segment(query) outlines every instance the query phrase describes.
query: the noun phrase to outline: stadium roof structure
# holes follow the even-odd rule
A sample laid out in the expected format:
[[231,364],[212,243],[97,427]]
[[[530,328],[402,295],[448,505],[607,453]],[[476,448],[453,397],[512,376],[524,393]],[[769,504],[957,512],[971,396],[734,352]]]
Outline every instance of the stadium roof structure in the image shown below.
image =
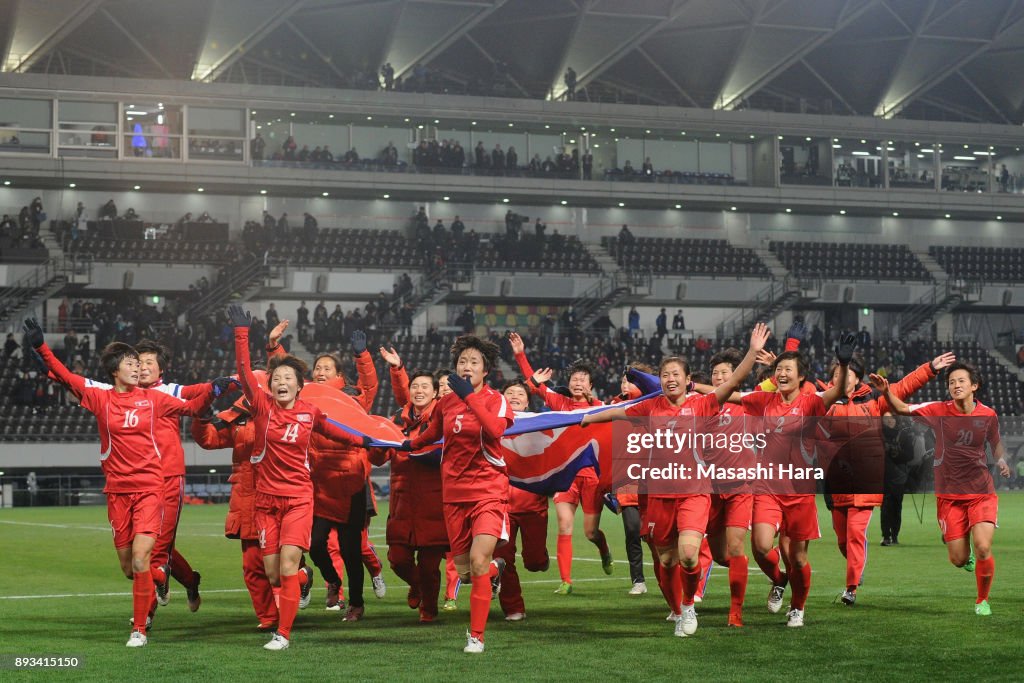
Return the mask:
[[472,84],[491,84],[499,71],[505,96],[555,99],[564,96],[563,74],[570,65],[577,72],[579,98],[717,109],[751,108],[815,113],[1020,124],[1024,119],[1024,83],[1014,66],[1024,58],[1024,0],[174,0],[0,0],[0,42],[3,71],[342,88],[376,73],[382,63],[391,62],[397,77],[409,78],[418,64],[426,67],[440,85],[462,93]]

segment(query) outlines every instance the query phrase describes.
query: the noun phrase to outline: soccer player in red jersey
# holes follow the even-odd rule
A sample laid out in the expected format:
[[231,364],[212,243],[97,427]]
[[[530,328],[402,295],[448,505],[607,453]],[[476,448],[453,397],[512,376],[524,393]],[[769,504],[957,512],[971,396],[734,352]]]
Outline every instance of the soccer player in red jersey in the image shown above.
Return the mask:
[[922,416],[936,433],[934,467],[938,522],[952,565],[975,571],[977,591],[975,613],[980,616],[991,616],[991,609],[988,600],[995,569],[992,545],[998,514],[998,502],[991,474],[987,466],[986,443],[991,449],[993,458],[1001,476],[1008,479],[1010,472],[1000,435],[996,411],[978,401],[975,396],[983,381],[974,367],[964,362],[955,362],[947,370],[947,385],[951,400],[912,405],[908,406],[890,391],[887,380],[876,375],[870,376],[873,387],[883,392],[897,414]]
[[[529,492],[514,486],[510,486],[509,507],[509,542],[495,550],[495,557],[502,558],[505,562],[500,591],[498,596],[506,621],[523,621],[526,617],[525,604],[515,562],[517,534],[521,537],[523,566],[530,572],[548,571],[550,560],[546,544],[547,535],[549,502],[547,496]],[[510,408],[516,412],[530,411],[528,388],[522,380],[514,380],[506,384],[502,392]]]
[[[811,569],[808,559],[808,545],[811,540],[820,538],[814,494],[780,492],[790,488],[789,483],[769,484],[759,479],[755,484],[752,517],[752,548],[755,560],[772,582],[768,600],[768,610],[775,614],[781,609],[784,589],[788,581],[794,583],[790,608],[787,614],[787,627],[802,627],[804,623],[804,610],[811,583]],[[786,351],[775,359],[772,370],[776,391],[755,391],[732,396],[730,400],[740,402],[747,416],[770,418],[763,423],[768,428],[766,450],[772,464],[786,463],[801,469],[809,465],[805,451],[805,432],[809,430],[804,418],[822,417],[831,405],[845,394],[847,377],[846,369],[853,355],[855,340],[853,335],[845,335],[835,350],[841,370],[834,385],[822,393],[805,393],[802,389],[807,373],[805,361],[798,351]],[[789,576],[780,570],[780,549],[773,547],[776,534],[788,538],[786,566],[790,569]],[[751,426],[757,423],[748,419]]]
[[448,537],[456,566],[464,581],[471,581],[470,626],[464,653],[482,653],[484,649],[484,633],[491,599],[500,587],[501,560],[493,560],[495,548],[508,540],[508,514],[509,484],[500,448],[500,438],[515,419],[503,395],[484,384],[484,378],[498,361],[499,349],[495,344],[471,335],[457,338],[451,349],[455,372],[447,377],[451,393],[440,399],[432,412],[427,429],[402,445],[403,450],[419,450],[444,437],[441,466],[443,499]]
[[27,342],[39,353],[50,372],[80,400],[82,407],[96,415],[101,441],[101,466],[107,481],[103,492],[107,494],[108,515],[121,568],[125,575],[133,581],[133,631],[127,643],[128,648],[147,645],[147,618],[154,594],[154,585],[151,570],[151,554],[161,530],[162,498],[164,479],[160,447],[155,436],[160,419],[170,416],[199,415],[208,407],[213,398],[212,391],[184,403],[162,392],[140,388],[138,355],[132,347],[121,343],[108,344],[101,355],[101,366],[113,382],[112,390],[91,386],[86,379],[70,372],[54,355],[45,343],[43,331],[31,318],[25,324]]
[[[671,604],[681,604],[681,617],[676,621],[674,635],[682,637],[693,635],[698,627],[694,598],[701,576],[699,557],[700,547],[707,526],[710,507],[710,494],[698,492],[704,487],[697,486],[685,493],[652,493],[648,495],[646,521],[662,566],[662,578],[671,596]],[[739,365],[711,394],[703,395],[686,393],[690,382],[690,373],[687,361],[677,357],[669,357],[662,361],[659,371],[663,394],[623,408],[616,408],[586,415],[580,425],[639,417],[666,418],[680,416],[698,419],[694,424],[698,432],[713,426],[715,422],[704,419],[718,415],[722,404],[752,370],[757,353],[762,350],[769,335],[768,327],[761,322],[753,328],[748,351]],[[692,458],[687,464],[694,473],[699,459],[698,447],[691,449]]]
[[[363,533],[369,521],[367,514],[370,464],[365,450],[357,445],[341,444],[321,435],[314,435],[312,443],[312,475],[314,487],[314,514],[310,556],[328,583],[328,596],[340,594],[341,582],[328,551],[328,536],[331,530],[336,531],[348,581],[348,607],[344,615],[344,621],[360,621],[364,613],[363,589],[364,573],[362,546]],[[357,329],[351,336],[358,378],[357,393],[353,398],[367,412],[371,409],[378,389],[377,377],[372,358],[366,347],[366,335]],[[332,354],[320,354],[316,359],[312,374],[313,382],[341,390],[345,386],[344,376],[340,371],[340,360]],[[374,592],[384,595],[384,585],[378,569]]]
[[[579,471],[568,491],[555,493],[554,500],[558,522],[557,559],[562,584],[554,591],[559,594],[570,594],[573,589],[571,571],[573,553],[572,540],[577,507],[582,506],[584,517],[584,531],[586,538],[598,548],[604,572],[610,575],[613,570],[613,560],[605,536],[600,527],[604,491],[600,488],[600,479],[593,467],[586,467]],[[551,410],[564,411],[603,405],[593,394],[593,367],[582,361],[575,361],[568,371],[570,397],[551,391],[544,383],[551,379],[553,372],[550,368],[534,371],[525,355],[525,346],[520,336],[513,331],[508,337],[517,363],[529,389],[541,397]]]
[[[441,471],[437,464],[412,457],[408,453],[393,449],[370,449],[370,463],[379,466],[391,461],[389,511],[386,530],[389,562],[393,571],[409,585],[407,604],[412,609],[418,609],[420,623],[434,622],[437,616],[441,581],[440,564],[449,547],[443,509]],[[394,420],[407,436],[413,436],[426,429],[437,402],[439,382],[435,374],[425,371],[414,371],[410,379],[398,354],[392,349],[380,347],[380,355],[388,363],[393,392],[400,409]]]
[[[826,490],[830,491],[832,521],[840,552],[846,560],[846,588],[839,598],[848,606],[854,606],[866,563],[867,528],[874,508],[882,505],[885,449],[881,431],[881,417],[891,411],[886,398],[861,381],[864,367],[854,358],[847,369],[847,393],[829,408],[826,419],[820,426],[835,449],[826,481]],[[900,399],[905,399],[926,384],[940,370],[956,361],[953,353],[945,353],[920,366],[891,386],[892,393]],[[834,384],[839,368],[834,365],[830,372]]]
[[309,452],[314,432],[343,443],[365,445],[370,439],[358,439],[330,422],[319,409],[299,398],[307,368],[304,362],[292,356],[273,357],[268,366],[269,394],[260,387],[250,368],[248,335],[252,317],[237,304],[228,308],[228,316],[235,333],[236,367],[246,398],[252,407],[256,438],[250,460],[257,466],[256,499],[256,517],[267,576],[273,585],[280,585],[278,630],[264,648],[270,650],[283,650],[289,647],[290,632],[299,607],[300,596],[299,565],[303,551],[309,550],[313,516],[313,489],[309,463]]

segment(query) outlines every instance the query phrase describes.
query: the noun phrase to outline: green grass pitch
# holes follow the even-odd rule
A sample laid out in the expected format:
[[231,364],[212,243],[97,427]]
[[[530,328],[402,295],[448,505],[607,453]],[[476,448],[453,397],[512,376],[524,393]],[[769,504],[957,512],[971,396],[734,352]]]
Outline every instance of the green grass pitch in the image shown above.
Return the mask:
[[[350,624],[323,608],[323,582],[317,575],[312,604],[298,615],[289,651],[274,653],[261,649],[269,637],[255,631],[256,620],[242,582],[238,543],[221,537],[225,506],[194,506],[184,509],[177,547],[203,575],[203,605],[195,615],[187,610],[183,588],[173,583],[171,605],[160,609],[147,648],[125,649],[131,608],[130,583],[120,575],[103,507],[0,509],[0,655],[75,655],[84,657],[84,667],[74,672],[0,670],[0,680],[325,680],[498,680],[603,681],[681,680],[697,676],[700,681],[821,680],[1016,680],[1024,680],[1024,493],[1000,496],[1001,526],[995,537],[996,576],[991,599],[992,618],[974,616],[975,577],[948,564],[934,517],[934,497],[915,497],[925,516],[921,524],[909,495],[904,508],[904,526],[899,547],[880,548],[877,513],[869,530],[868,570],[855,608],[833,602],[844,583],[844,565],[838,552],[827,511],[819,504],[822,540],[810,544],[813,582],[803,630],[786,629],[784,613],[770,615],[764,606],[768,584],[753,563],[743,630],[727,629],[728,589],[725,569],[716,566],[705,602],[697,607],[701,624],[695,637],[675,638],[647,559],[648,595],[626,596],[629,584],[620,519],[607,513],[602,520],[616,559],[614,576],[603,575],[595,548],[583,539],[580,514],[574,548],[575,593],[567,597],[552,594],[558,582],[553,511],[548,544],[553,566],[546,574],[521,573],[528,616],[526,622],[506,623],[494,602],[483,656],[462,654],[468,620],[468,587],[460,594],[458,612],[442,612],[436,623],[422,626],[404,601],[406,586],[386,568],[388,596],[376,600],[366,583],[367,619]],[[385,504],[370,529],[382,558]]]

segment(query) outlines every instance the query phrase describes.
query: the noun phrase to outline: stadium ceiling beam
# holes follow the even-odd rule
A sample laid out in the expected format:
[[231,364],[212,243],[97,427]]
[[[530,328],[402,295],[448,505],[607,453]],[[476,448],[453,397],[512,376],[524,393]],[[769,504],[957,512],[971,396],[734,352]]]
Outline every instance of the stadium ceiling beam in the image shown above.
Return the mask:
[[[483,46],[470,35],[468,33],[465,37],[468,42],[473,46],[493,65],[496,61]],[[525,98],[531,98],[530,93],[509,73],[507,77],[510,83],[512,83],[520,92]]]
[[648,91],[623,83],[615,79],[603,75],[600,79],[595,79],[623,92],[630,93],[640,98],[646,99],[663,106],[674,106],[674,103],[652,94]]
[[977,112],[961,107],[956,106],[950,103],[926,96],[921,96],[914,100],[925,104],[979,123],[987,121],[984,117],[980,116]]
[[878,4],[882,0],[867,0],[851,11],[850,7],[853,0],[846,0],[837,20],[831,29],[823,29],[816,37],[805,42],[797,47],[791,52],[773,64],[767,64],[755,78],[746,84],[735,84],[728,78],[717,96],[715,108],[722,109],[729,109],[756,92],[825,43]]
[[[875,109],[874,115],[886,118],[893,118],[909,104],[980,56],[984,54],[998,41],[1020,25],[1024,18],[1024,13],[1011,20],[1012,13],[1018,8],[1018,1],[1008,2],[996,30],[989,40],[942,68],[931,70],[916,82],[898,93],[892,91],[896,86],[895,75],[899,72],[899,67],[894,72],[893,81],[883,94]],[[927,23],[931,26],[937,19]]]
[[90,54],[75,48],[65,46],[61,46],[56,52],[64,74],[69,73],[65,62],[63,56],[65,54],[85,60],[104,67],[112,71],[124,74],[130,77],[139,77],[138,73],[128,68],[124,64],[105,59],[99,56]]
[[957,69],[955,73],[967,84],[982,101],[1007,125],[1013,125],[1011,120],[1004,114],[1002,110],[993,103],[989,97],[984,94],[984,93],[973,80],[963,73],[962,69]]
[[[503,6],[509,0],[488,0],[484,2],[450,2],[446,0],[416,0],[417,4],[438,5],[454,5],[477,9],[466,17],[420,52],[405,60],[406,63],[395,66],[395,79],[402,77],[407,74],[418,64],[428,64],[488,17]],[[390,61],[391,46],[390,45],[384,61]]]
[[806,69],[853,115],[858,115],[856,109],[850,105],[848,101],[811,65],[804,59],[799,63]]
[[41,3],[30,0],[20,0],[14,12],[14,26],[10,28],[11,36],[3,57],[2,71],[12,73],[24,73],[33,67],[38,61],[56,48],[61,42],[95,13],[106,0],[47,0]]
[[329,67],[334,74],[338,76],[342,83],[346,82],[347,77],[333,62],[333,60],[316,45],[297,27],[290,20],[286,20],[285,25],[323,62]]
[[[598,78],[608,69],[652,36],[673,23],[694,0],[674,0],[667,14],[651,21],[648,25],[635,31],[616,44],[610,46],[605,55],[590,64],[582,65],[577,71],[577,89],[584,88],[589,82]],[[558,67],[553,76],[549,90],[549,98],[554,100],[565,95],[566,89],[562,80],[562,76],[570,61],[576,36],[590,5],[589,1],[582,7],[572,33],[567,37],[566,48]]]
[[912,27],[911,37],[902,47],[899,57],[894,68],[889,71],[884,88],[880,89],[883,96],[891,91],[902,71],[925,29],[928,24],[927,19],[933,12],[938,0],[928,0],[928,8],[923,12],[921,21],[916,27]]
[[741,40],[734,50],[728,68],[724,70],[724,75],[718,89],[718,97],[716,101],[720,100],[729,82],[734,79],[736,70],[741,63],[749,46],[751,38],[756,30],[759,26],[759,21],[768,3],[762,3],[752,12],[747,13],[749,20],[745,27]]
[[315,78],[311,77],[309,73],[305,73],[287,68],[280,65],[270,63],[250,55],[246,55],[244,59],[250,63],[263,69],[281,74],[316,87],[329,87],[325,83]]
[[659,75],[674,87],[677,92],[695,108],[700,108],[700,104],[670,75],[651,57],[643,47],[639,47],[637,51],[650,65]]
[[191,76],[194,81],[213,82],[224,73],[251,48],[264,39],[302,8],[307,0],[292,0],[270,3],[255,3],[244,0],[214,0],[206,30],[206,37]]
[[100,12],[118,31],[124,35],[126,39],[154,65],[168,80],[176,78],[170,73],[159,59],[158,59],[135,38],[106,8],[100,8]]

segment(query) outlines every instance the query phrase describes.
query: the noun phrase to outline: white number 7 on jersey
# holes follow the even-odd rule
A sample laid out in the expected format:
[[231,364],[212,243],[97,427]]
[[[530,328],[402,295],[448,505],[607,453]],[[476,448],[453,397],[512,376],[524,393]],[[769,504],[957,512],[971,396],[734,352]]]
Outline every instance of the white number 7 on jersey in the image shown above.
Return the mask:
[[294,443],[297,441],[299,430],[299,424],[295,423],[287,426],[284,432],[282,439],[283,442],[287,442]]

